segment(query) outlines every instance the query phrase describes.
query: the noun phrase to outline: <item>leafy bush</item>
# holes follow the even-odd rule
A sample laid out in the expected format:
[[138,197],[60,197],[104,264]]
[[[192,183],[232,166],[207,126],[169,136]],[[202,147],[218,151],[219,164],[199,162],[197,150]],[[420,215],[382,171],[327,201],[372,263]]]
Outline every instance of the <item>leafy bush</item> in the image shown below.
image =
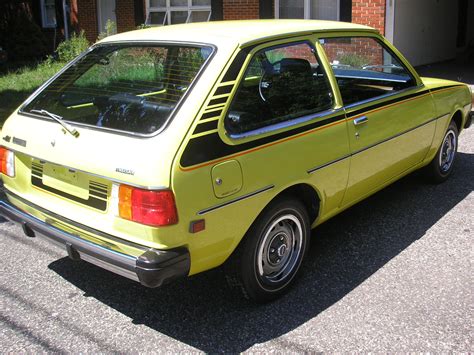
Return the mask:
[[345,53],[341,55],[340,55],[338,59],[338,60],[341,64],[348,65],[355,68],[360,68],[369,63],[369,60],[364,56],[353,53]]
[[64,41],[59,44],[56,51],[58,55],[59,60],[62,62],[68,62],[75,58],[89,47],[89,43],[85,37],[84,31],[81,31],[79,34],[73,33],[70,39]]
[[144,23],[139,25],[135,28],[138,30],[151,28],[152,26],[148,24]]

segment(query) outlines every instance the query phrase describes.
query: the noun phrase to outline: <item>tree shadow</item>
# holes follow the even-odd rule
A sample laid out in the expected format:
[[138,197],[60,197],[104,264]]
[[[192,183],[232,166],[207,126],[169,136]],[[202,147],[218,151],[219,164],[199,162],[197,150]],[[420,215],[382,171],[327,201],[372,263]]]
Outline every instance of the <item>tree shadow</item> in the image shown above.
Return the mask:
[[244,300],[227,286],[221,269],[212,270],[158,289],[149,289],[84,262],[75,263],[65,257],[52,263],[49,267],[84,292],[84,296],[94,298],[131,318],[135,324],[142,324],[205,352],[242,352],[257,343],[262,343],[285,334],[313,318],[349,293],[415,241],[423,237],[427,231],[474,189],[474,155],[459,152],[454,173],[450,180],[440,185],[425,185],[417,174],[410,175],[313,230],[312,246],[303,269],[303,274],[288,295],[270,304],[255,305]]

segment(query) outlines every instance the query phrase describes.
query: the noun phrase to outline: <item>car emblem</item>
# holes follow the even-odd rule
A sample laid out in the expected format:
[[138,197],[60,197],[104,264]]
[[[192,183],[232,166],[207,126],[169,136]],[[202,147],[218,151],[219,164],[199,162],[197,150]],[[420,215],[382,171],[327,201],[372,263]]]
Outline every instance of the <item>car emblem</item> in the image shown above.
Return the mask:
[[54,139],[50,142],[52,147],[55,147],[56,143],[56,142]]

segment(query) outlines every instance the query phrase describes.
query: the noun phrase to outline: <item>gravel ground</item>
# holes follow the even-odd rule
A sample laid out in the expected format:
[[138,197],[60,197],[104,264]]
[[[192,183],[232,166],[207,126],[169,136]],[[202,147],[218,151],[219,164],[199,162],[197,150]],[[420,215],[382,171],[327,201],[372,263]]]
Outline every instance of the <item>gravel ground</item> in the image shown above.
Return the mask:
[[269,351],[288,352],[323,351],[474,351],[473,338],[474,300],[473,296],[474,176],[474,127],[462,133],[454,175],[443,185],[427,185],[414,173],[347,211],[316,229],[303,275],[288,295],[272,304],[256,306],[241,299],[225,286],[224,276],[219,269],[157,289],[152,290],[83,262],[74,262],[65,257],[65,252],[40,238],[30,239],[23,236],[19,228],[7,222],[1,224],[0,335],[0,352],[110,352],[193,351],[216,352]]

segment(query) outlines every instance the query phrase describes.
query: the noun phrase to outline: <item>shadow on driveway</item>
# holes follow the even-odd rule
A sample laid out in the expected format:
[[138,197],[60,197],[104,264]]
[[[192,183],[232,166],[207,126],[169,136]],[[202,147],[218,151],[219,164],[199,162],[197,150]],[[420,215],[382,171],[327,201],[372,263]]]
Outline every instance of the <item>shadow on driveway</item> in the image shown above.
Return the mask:
[[[222,270],[216,269],[158,289],[147,289],[135,283],[83,262],[75,263],[65,257],[50,264],[50,268],[83,291],[85,296],[94,298],[131,318],[135,324],[143,324],[159,332],[206,352],[242,352],[257,343],[265,342],[285,334],[313,318],[349,293],[414,242],[424,236],[426,232],[474,189],[474,155],[458,153],[454,174],[449,181],[440,185],[425,185],[417,175],[410,175],[313,230],[312,246],[304,267],[303,274],[288,295],[273,303],[265,305],[254,305],[244,300],[234,291],[227,288]],[[295,348],[290,351],[304,351]]]

